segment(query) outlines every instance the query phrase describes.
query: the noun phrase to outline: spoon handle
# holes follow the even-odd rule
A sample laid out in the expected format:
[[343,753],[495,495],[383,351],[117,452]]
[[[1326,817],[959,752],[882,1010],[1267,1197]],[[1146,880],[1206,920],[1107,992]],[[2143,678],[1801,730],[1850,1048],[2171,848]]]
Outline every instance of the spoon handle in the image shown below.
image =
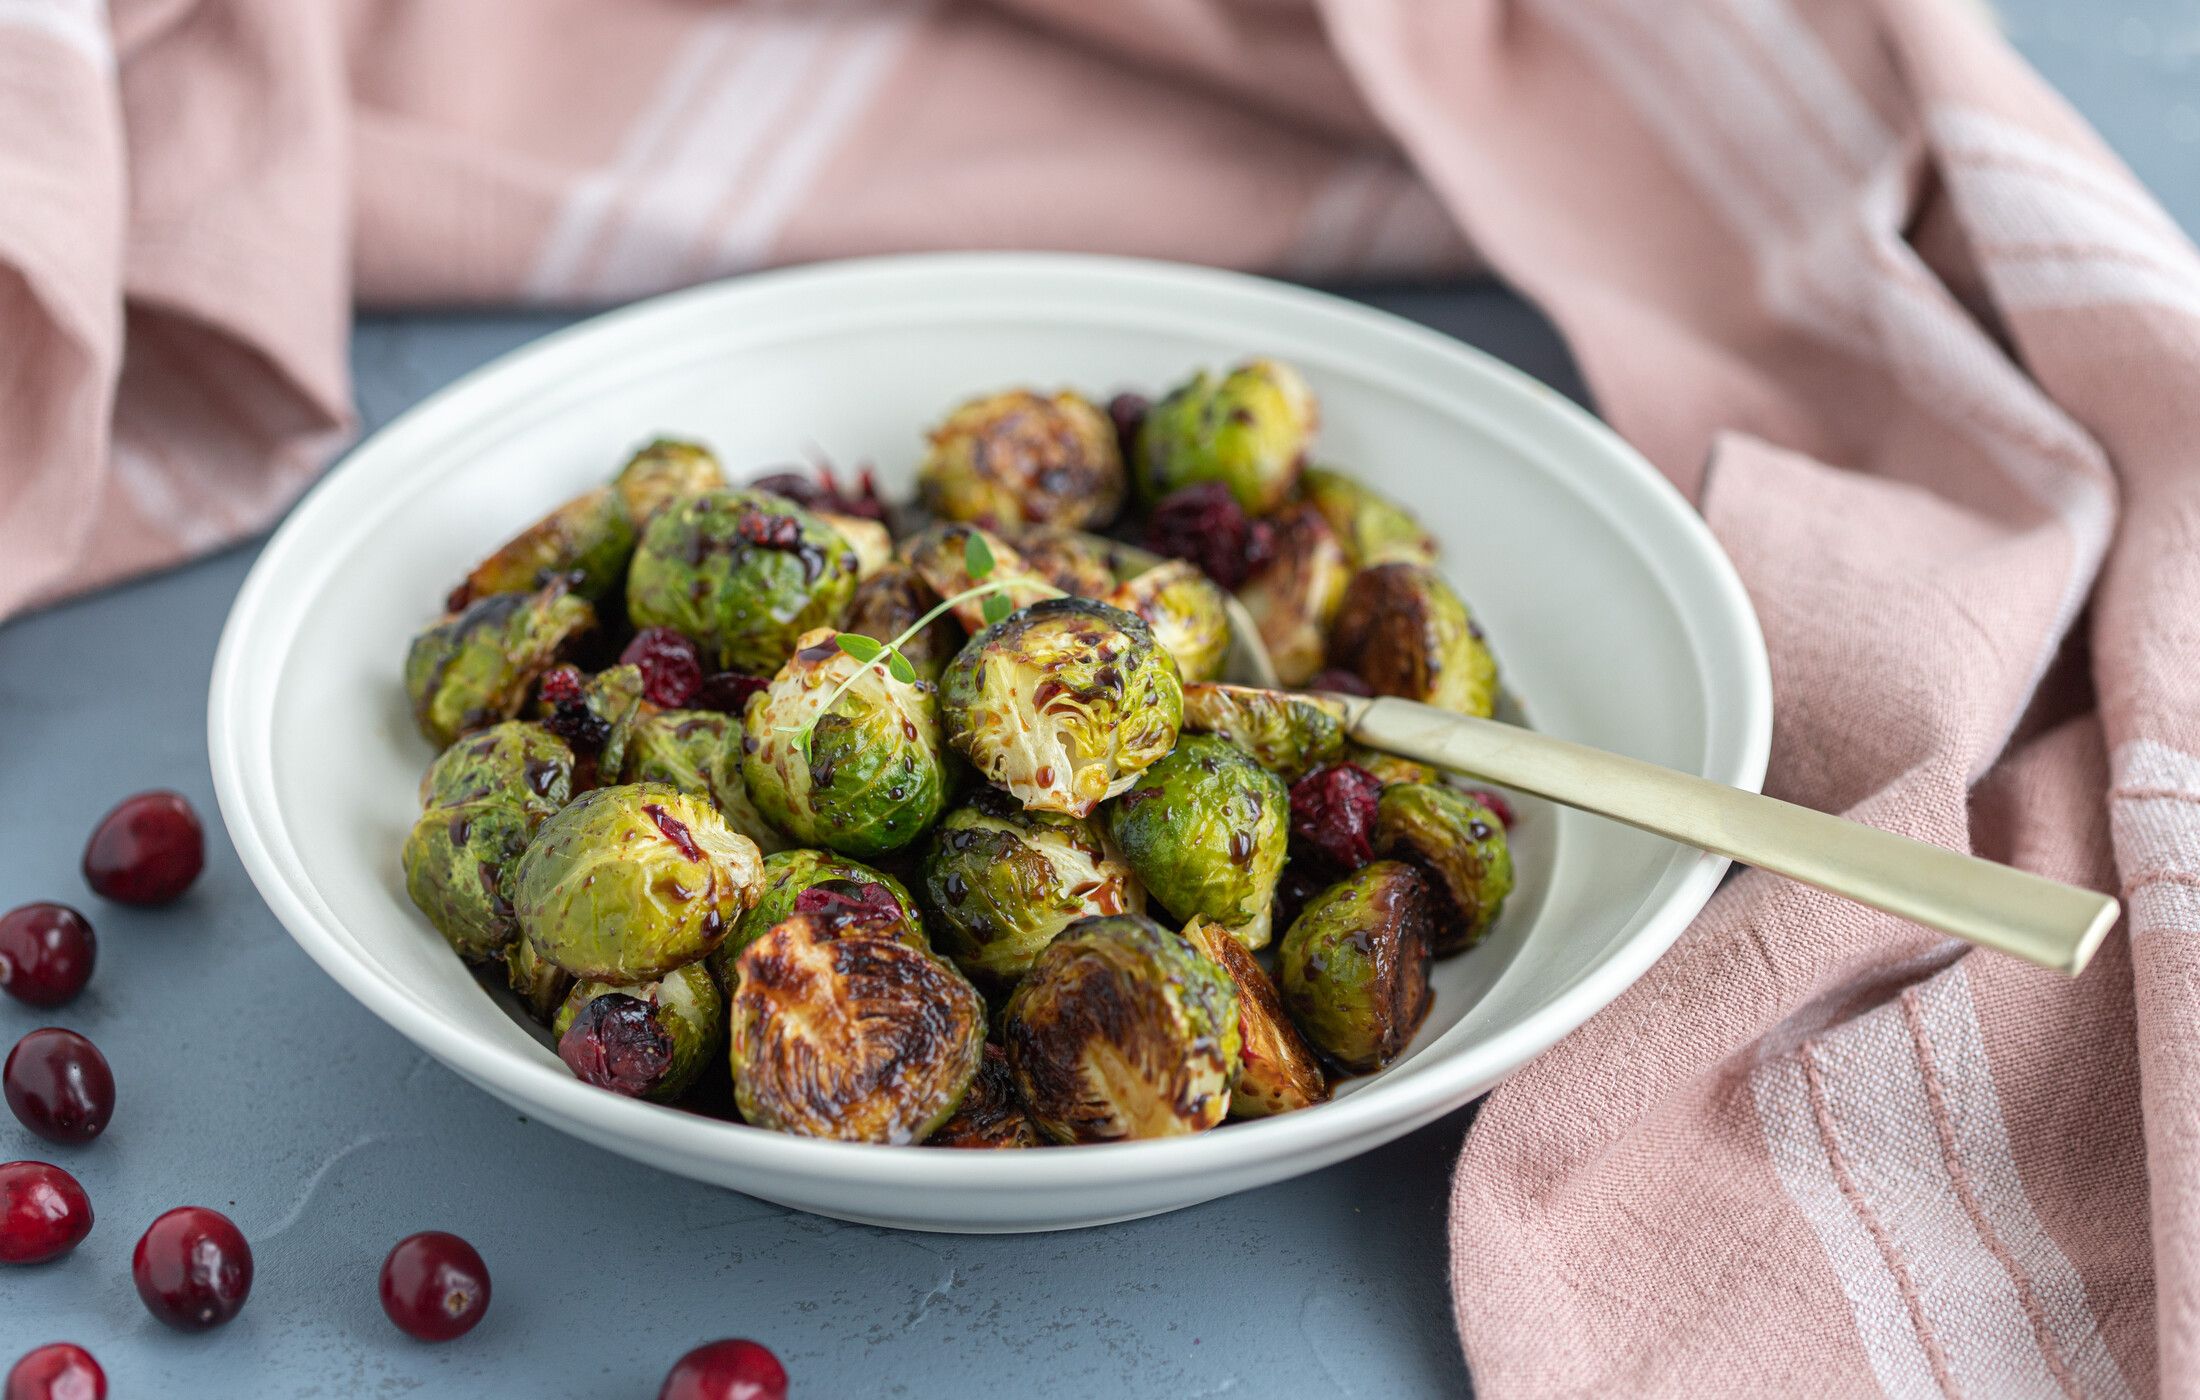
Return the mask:
[[1476,776],[1741,861],[1971,942],[2074,975],[2081,972],[2119,913],[2119,902],[2109,896],[1779,800],[1492,720],[1470,718],[1407,700],[1380,698],[1349,702],[1351,736],[1370,747]]

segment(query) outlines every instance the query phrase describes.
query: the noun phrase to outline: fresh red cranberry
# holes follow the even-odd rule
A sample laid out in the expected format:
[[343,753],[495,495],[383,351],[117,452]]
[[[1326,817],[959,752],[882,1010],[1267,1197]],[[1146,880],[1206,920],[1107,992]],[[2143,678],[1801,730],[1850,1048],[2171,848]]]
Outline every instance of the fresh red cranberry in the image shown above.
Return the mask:
[[80,1244],[93,1227],[93,1211],[88,1197],[76,1179],[58,1166],[36,1161],[17,1161],[0,1164],[0,1264],[37,1264],[62,1256]]
[[692,702],[704,679],[697,645],[684,635],[670,628],[651,627],[640,630],[619,655],[619,663],[636,665],[642,672],[645,699],[664,708],[685,708]]
[[1369,697],[1373,695],[1371,687],[1357,674],[1343,669],[1331,668],[1317,673],[1307,684],[1305,689]]
[[1225,484],[1209,482],[1182,488],[1159,501],[1147,521],[1147,547],[1154,552],[1194,562],[1219,585],[1235,590],[1269,561],[1273,548],[1273,526],[1249,517]]
[[97,944],[91,924],[77,911],[64,905],[43,902],[24,905],[0,916],[0,989],[31,1005],[48,1009],[64,1004],[80,993],[94,971]]
[[45,1028],[27,1033],[10,1052],[0,1073],[5,1098],[18,1120],[39,1136],[57,1144],[78,1145],[97,1139],[111,1119],[115,1103],[115,1084],[109,1065],[101,1053],[86,1037],[67,1029]]
[[612,992],[592,999],[577,1014],[557,1045],[560,1058],[584,1083],[632,1097],[642,1097],[661,1085],[673,1066],[675,1048],[670,1036],[657,1022],[650,1004],[626,993]]
[[1152,403],[1146,396],[1133,392],[1123,392],[1112,397],[1107,405],[1107,412],[1115,431],[1120,452],[1126,462],[1131,461],[1135,453],[1135,443]]
[[829,463],[819,462],[812,477],[793,470],[772,473],[752,481],[752,488],[781,496],[809,509],[883,521],[886,511],[870,467],[858,468],[854,489],[842,487]]
[[1489,789],[1475,789],[1467,792],[1467,796],[1487,808],[1497,817],[1500,824],[1508,830],[1514,823],[1515,817],[1514,812],[1508,801],[1501,795]]
[[729,1339],[708,1343],[689,1352],[675,1364],[661,1388],[659,1400],[784,1400],[789,1382],[783,1366],[772,1352],[756,1342],[743,1339]]
[[1373,859],[1372,840],[1382,782],[1366,771],[1353,764],[1337,764],[1314,770],[1290,787],[1291,834],[1341,872],[1354,871]]
[[137,1290],[149,1311],[165,1324],[182,1331],[204,1331],[231,1321],[245,1304],[253,1279],[253,1257],[245,1237],[225,1215],[202,1207],[189,1206],[172,1209],[155,1220],[135,1246],[131,1269]]
[[198,876],[204,864],[204,834],[200,821],[185,797],[171,791],[152,791],[128,797],[105,816],[95,828],[83,854],[83,876],[95,893],[120,903],[144,906],[166,905],[181,896]]
[[907,917],[900,902],[890,888],[879,882],[828,881],[798,892],[792,907],[796,913],[820,915],[830,926],[893,924],[905,922]]
[[750,697],[768,686],[766,679],[731,671],[720,671],[705,676],[692,701],[692,708],[711,710],[738,716],[744,715]]
[[105,1374],[91,1354],[79,1345],[58,1342],[41,1346],[23,1355],[8,1373],[4,1394],[5,1400],[105,1400],[107,1389]]
[[420,1341],[441,1342],[456,1339],[477,1325],[488,1309],[491,1294],[490,1275],[479,1253],[464,1239],[446,1232],[434,1231],[415,1234],[399,1242],[385,1259],[378,1282],[382,1308],[397,1327]]

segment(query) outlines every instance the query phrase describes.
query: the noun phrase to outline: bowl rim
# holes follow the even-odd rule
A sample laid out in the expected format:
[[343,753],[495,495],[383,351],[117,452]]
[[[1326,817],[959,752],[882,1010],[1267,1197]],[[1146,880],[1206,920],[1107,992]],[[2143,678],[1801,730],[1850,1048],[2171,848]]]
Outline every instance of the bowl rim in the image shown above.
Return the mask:
[[[1274,1158],[1328,1160],[1466,1103],[1593,1016],[1648,970],[1708,902],[1730,862],[1703,852],[1628,939],[1518,1022],[1447,1055],[1420,1054],[1400,1072],[1305,1112],[1234,1124],[1229,1131],[1035,1153],[945,1153],[794,1137],[609,1094],[432,1013],[367,958],[291,859],[270,784],[248,761],[272,736],[253,727],[247,701],[262,689],[271,706],[281,665],[266,667],[269,619],[290,575],[318,548],[345,487],[404,461],[412,438],[464,430],[470,400],[489,386],[548,385],[597,363],[595,348],[638,323],[702,313],[738,316],[743,305],[788,296],[852,300],[908,285],[982,278],[987,289],[1018,282],[1031,292],[1066,281],[1136,295],[1231,297],[1345,328],[1481,381],[1490,401],[1637,488],[1626,506],[1653,514],[1656,536],[1687,548],[1646,562],[1692,564],[1699,572],[1681,615],[1702,675],[1727,687],[1728,721],[1707,736],[1707,777],[1761,790],[1772,728],[1770,668],[1756,616],[1739,577],[1705,522],[1663,475],[1587,410],[1512,366],[1440,332],[1344,297],[1242,273],[1135,258],[1065,253],[922,253],[851,259],[756,273],[682,289],[578,321],[498,357],[431,394],[357,444],[304,495],[264,546],[233,603],[218,646],[209,692],[208,748],[220,812],[248,875],[291,938],[338,984],[392,1028],[480,1087],[538,1110],[599,1143],[878,1187],[952,1184],[976,1191],[1053,1191],[1218,1173]],[[1726,651],[1714,659],[1703,650],[1708,639]]]

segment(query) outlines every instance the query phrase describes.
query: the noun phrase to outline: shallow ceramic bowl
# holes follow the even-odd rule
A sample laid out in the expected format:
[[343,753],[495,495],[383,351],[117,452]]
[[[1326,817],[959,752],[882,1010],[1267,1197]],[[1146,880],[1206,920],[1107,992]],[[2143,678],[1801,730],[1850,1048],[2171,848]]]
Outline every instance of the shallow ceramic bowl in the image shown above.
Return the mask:
[[259,559],[226,624],[211,688],[211,753],[223,816],[252,879],[299,945],[351,994],[432,1056],[529,1115],[640,1162],[829,1216],[922,1230],[1021,1231],[1089,1225],[1171,1210],[1317,1169],[1405,1134],[1486,1091],[1618,995],[1670,945],[1709,896],[1726,862],[1566,810],[1525,802],[1514,838],[1520,885],[1484,945],[1435,969],[1436,1008],[1405,1058],[1313,1110],[1179,1139],[1027,1152],[970,1152],[809,1141],[627,1099],[578,1083],[532,1029],[482,987],[406,900],[397,858],[430,752],[412,727],[397,676],[408,640],[475,558],[564,498],[603,481],[634,446],[659,432],[704,438],[740,477],[821,451],[837,463],[876,462],[884,489],[907,492],[926,426],[963,397],[1010,384],[1157,391],[1195,368],[1267,353],[1299,365],[1322,398],[1322,454],[1413,505],[1444,544],[1444,569],[1486,625],[1510,689],[1539,728],[1750,788],[1760,783],[1771,725],[1767,664],[1750,604],[1700,519],[1642,459],[1562,396],[1439,334],[1332,297],[1246,277],[1160,264],[1066,256],[895,257],[750,277],[650,301],[551,336],[450,386],[361,445],[297,508]]

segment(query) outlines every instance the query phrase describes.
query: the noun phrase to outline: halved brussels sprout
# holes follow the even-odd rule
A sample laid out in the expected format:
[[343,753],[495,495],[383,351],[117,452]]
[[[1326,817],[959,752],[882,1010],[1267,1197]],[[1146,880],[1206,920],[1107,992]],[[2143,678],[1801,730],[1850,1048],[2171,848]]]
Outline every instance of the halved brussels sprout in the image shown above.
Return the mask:
[[536,722],[507,721],[463,738],[439,755],[422,780],[420,794],[424,807],[457,807],[491,799],[515,804],[539,819],[549,815],[570,801],[574,778],[575,755],[565,741]]
[[1505,825],[1491,809],[1466,794],[1435,783],[1407,783],[1385,786],[1378,799],[1375,850],[1379,856],[1413,861],[1422,867],[1440,907],[1431,932],[1431,950],[1439,957],[1461,952],[1476,944],[1496,919],[1514,881]]
[[758,896],[712,961],[722,975],[730,971],[731,962],[747,944],[796,912],[796,902],[806,890],[823,889],[855,896],[867,885],[882,885],[892,894],[907,928],[906,940],[919,947],[927,947],[924,925],[908,889],[892,875],[838,855],[810,848],[794,848],[773,854],[764,860]]
[[1389,499],[1340,469],[1309,464],[1300,478],[1304,497],[1326,519],[1356,569],[1394,561],[1433,564],[1438,556],[1438,544],[1407,508]]
[[1117,582],[1111,564],[1112,551],[1119,546],[1099,536],[1061,526],[1033,526],[1014,533],[1013,545],[1029,571],[1071,596],[1105,598]]
[[453,599],[460,602],[503,593],[524,593],[540,588],[549,578],[565,576],[577,595],[596,602],[618,590],[636,541],[636,526],[621,496],[610,486],[603,486],[567,502],[511,539],[472,570]]
[[1369,1072],[1384,1067],[1401,1054],[1426,1016],[1431,1003],[1428,975],[1433,900],[1426,881],[1413,866],[1390,859],[1368,864],[1310,900],[1283,937],[1278,960],[1284,1006],[1309,1043],[1349,1072]]
[[470,961],[482,961],[502,951],[519,932],[506,879],[545,817],[519,803],[491,798],[457,805],[431,807],[418,818],[405,843],[401,856],[408,895],[460,956]]
[[1006,1013],[1006,1052],[1019,1094],[1041,1134],[1056,1142],[1071,1143],[1171,1136],[1211,1129],[1224,1118],[1239,1065],[1241,1041],[1236,991],[1220,967],[1180,936],[1136,915],[1084,919],[1069,926],[1044,950],[1011,998]]
[[616,780],[622,769],[632,730],[643,708],[645,681],[639,666],[623,663],[588,676],[571,667],[558,668],[570,674],[546,676],[537,694],[537,709],[546,727],[568,740],[583,761],[578,784],[585,787]]
[[1163,563],[1116,587],[1104,600],[1145,620],[1159,643],[1172,655],[1185,682],[1209,681],[1220,674],[1230,646],[1230,627],[1223,591],[1192,563],[1175,559]]
[[856,553],[858,582],[870,578],[895,561],[894,542],[891,533],[883,522],[862,517],[828,512],[818,512],[817,517],[840,535]]
[[1342,706],[1316,696],[1217,683],[1197,683],[1184,687],[1184,728],[1187,732],[1219,734],[1249,752],[1257,762],[1290,783],[1319,767],[1339,762],[1345,747]]
[[1078,526],[1108,523],[1120,509],[1125,493],[1125,471],[1112,422],[1099,408],[1075,393],[1063,391],[1046,398],[1029,390],[1012,390],[965,402],[930,434],[930,448],[918,471],[918,497],[941,518],[1007,528],[1026,523]]
[[[844,632],[867,636],[884,644],[903,634],[940,601],[914,568],[895,561],[864,580],[858,587],[840,626]],[[947,663],[962,644],[965,634],[946,616],[934,619],[899,648],[921,679],[936,682]]]
[[945,960],[888,936],[824,928],[816,915],[795,914],[767,930],[736,957],[730,994],[731,1060],[737,1105],[750,1124],[805,1136],[886,1143],[919,1143],[955,1113],[978,1071],[985,1038],[985,1005],[976,990]]
[[927,829],[946,805],[947,787],[934,686],[895,680],[884,662],[863,663],[840,648],[831,629],[819,629],[800,638],[798,649],[766,689],[752,697],[747,708],[742,772],[752,801],[772,824],[798,840],[861,857],[891,852],[913,841]]
[[731,831],[709,803],[664,784],[646,783],[600,788],[583,795],[543,823],[512,872],[512,900],[522,931],[544,959],[581,978],[620,983],[648,982],[710,953],[757,897],[763,870],[754,842]]
[[525,937],[515,937],[503,954],[508,984],[532,1019],[548,1025],[576,981],[570,974],[543,959]]
[[1354,575],[1329,634],[1327,664],[1354,672],[1377,694],[1401,697],[1484,718],[1493,714],[1498,691],[1497,667],[1466,605],[1435,570],[1424,565],[1396,561],[1365,569]]
[[925,1146],[970,1149],[1029,1149],[1043,1145],[1035,1127],[1016,1095],[1013,1080],[1004,1052],[996,1044],[986,1043],[978,1073],[957,1112],[925,1139]]
[[1386,786],[1396,783],[1434,782],[1439,774],[1435,767],[1368,747],[1349,740],[1345,743],[1342,762],[1361,768]]
[[[990,579],[1006,582],[1020,580],[1004,592],[1013,608],[1022,608],[1056,595],[1057,589],[1040,577],[1014,548],[991,532],[970,524],[939,524],[926,528],[900,543],[900,555],[942,600],[954,597],[975,586],[967,565],[968,540],[974,534],[983,539],[995,562]],[[958,602],[952,614],[969,634],[984,629],[984,598]]]
[[625,782],[660,782],[712,801],[732,830],[751,839],[765,855],[790,848],[791,840],[770,824],[754,806],[741,773],[745,729],[738,718],[718,711],[664,710],[639,716],[631,731],[619,780]]
[[715,454],[700,444],[670,439],[658,439],[636,452],[621,469],[613,483],[636,527],[643,527],[668,504],[723,489],[727,481]]
[[1026,607],[974,636],[949,666],[943,682],[944,717],[949,740],[988,780],[1014,794],[1025,806],[1081,816],[1130,786],[1177,741],[1183,695],[1175,664],[1141,619],[1107,604],[1085,599],[1055,598]]
[[1151,407],[1140,429],[1136,446],[1135,474],[1141,499],[1149,506],[1177,489],[1211,480],[1225,484],[1247,512],[1263,516],[1285,502],[1294,488],[1319,423],[1315,395],[1295,370],[1277,360],[1255,359],[1218,378],[1203,369]]
[[1266,1117],[1305,1108],[1330,1098],[1326,1070],[1289,1018],[1274,983],[1243,944],[1225,928],[1196,917],[1185,924],[1182,934],[1227,974],[1237,991],[1242,1044],[1240,1073],[1232,1089],[1228,1116],[1240,1119]]
[[1320,513],[1304,503],[1285,508],[1275,518],[1271,559],[1238,589],[1237,595],[1256,624],[1282,684],[1302,686],[1322,668],[1327,635],[1353,576],[1343,548]]
[[804,632],[836,622],[855,590],[859,565],[857,552],[833,527],[782,497],[755,491],[720,490],[677,500],[654,517],[644,531],[628,576],[627,602],[630,619],[639,627],[664,626],[684,633],[698,642],[708,666],[756,675],[770,675],[788,658]]
[[1183,735],[1171,753],[1150,768],[1105,810],[1108,831],[1150,896],[1181,921],[1200,916],[1230,928],[1249,949],[1264,946],[1271,937],[1271,904],[1288,852],[1290,799],[1284,783],[1236,745],[1215,735]]
[[997,987],[1015,981],[1058,932],[1081,917],[1144,911],[1144,892],[1118,853],[1111,849],[1091,820],[1053,812],[1021,810],[1008,796],[986,788],[970,803],[948,814],[937,827],[924,861],[924,887],[935,945],[975,979]]
[[629,985],[592,981],[577,983],[558,1011],[552,1027],[561,1059],[585,1082],[629,1096],[667,1103],[682,1096],[718,1057],[726,1039],[726,1006],[717,981],[701,963],[690,963],[653,982]]
[[441,749],[461,735],[516,716],[536,679],[577,639],[596,625],[595,612],[586,600],[572,593],[566,580],[559,577],[533,593],[504,593],[481,598],[440,620],[413,640],[404,666],[404,682],[420,733]]

